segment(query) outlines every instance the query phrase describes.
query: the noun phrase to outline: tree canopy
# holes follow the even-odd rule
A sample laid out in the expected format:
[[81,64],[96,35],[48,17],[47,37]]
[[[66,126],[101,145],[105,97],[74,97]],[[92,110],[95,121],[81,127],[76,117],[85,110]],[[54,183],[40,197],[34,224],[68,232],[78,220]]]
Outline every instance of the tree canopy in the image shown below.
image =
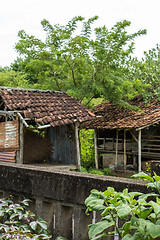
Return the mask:
[[43,29],[46,33],[46,38],[44,42],[34,36],[30,36],[23,30],[19,31],[18,35],[20,39],[15,46],[16,51],[19,53],[19,57],[12,65],[12,70],[17,71],[25,75],[25,78],[30,86],[35,88],[52,89],[66,92],[87,104],[94,98],[101,97],[104,99],[108,99],[113,102],[118,102],[130,99],[135,95],[143,92],[146,86],[146,83],[134,78],[132,73],[132,68],[129,67],[132,54],[134,50],[134,42],[136,37],[146,34],[146,30],[140,30],[137,32],[131,34],[127,33],[127,29],[132,23],[126,20],[116,23],[109,31],[106,26],[96,28],[93,28],[93,24],[99,18],[96,16],[87,20],[80,16],[78,16],[69,21],[65,26],[60,26],[58,23],[53,26],[45,19],[41,22]]
[[86,20],[81,15],[70,20],[66,25],[62,26],[58,24],[52,25],[45,19],[41,21],[42,27],[46,34],[45,42],[35,36],[29,35],[23,30],[18,32],[19,40],[15,46],[15,50],[18,52],[19,56],[12,65],[10,69],[0,69],[0,79],[3,84],[17,86],[64,91],[78,99],[82,102],[87,105],[94,99],[100,98],[104,100],[109,100],[115,103],[123,104],[128,100],[139,94],[143,95],[144,99],[148,99],[154,95],[159,93],[159,59],[160,53],[158,44],[156,48],[144,53],[144,57],[140,62],[137,58],[133,58],[133,54],[135,45],[135,39],[146,34],[146,30],[140,30],[135,33],[128,33],[127,29],[131,26],[131,22],[126,20],[116,23],[110,30],[105,26],[94,28],[94,24],[99,17],[95,16]]

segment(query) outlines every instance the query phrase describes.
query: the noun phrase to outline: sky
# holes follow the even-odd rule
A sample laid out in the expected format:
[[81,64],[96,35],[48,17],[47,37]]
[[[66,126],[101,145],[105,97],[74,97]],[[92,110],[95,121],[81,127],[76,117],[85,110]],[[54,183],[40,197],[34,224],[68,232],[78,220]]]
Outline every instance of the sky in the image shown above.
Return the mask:
[[85,17],[86,20],[91,17],[98,15],[99,19],[94,23],[93,27],[103,26],[105,25],[109,29],[119,21],[126,20],[131,21],[131,25],[128,29],[128,33],[133,33],[141,29],[147,29],[147,35],[142,36],[137,38],[135,42],[135,50],[134,55],[140,59],[143,57],[144,52],[156,46],[156,44],[160,44],[160,33],[159,29],[160,19],[160,15],[159,11],[160,7],[160,0],[87,0],[26,0],[6,0],[1,2],[0,11],[0,66],[4,67],[9,65],[15,61],[18,55],[14,48],[19,39],[17,35],[19,31],[23,29],[27,33],[43,40],[46,38],[40,22],[44,19],[48,20],[52,25],[57,24],[64,25],[75,16],[80,16]]

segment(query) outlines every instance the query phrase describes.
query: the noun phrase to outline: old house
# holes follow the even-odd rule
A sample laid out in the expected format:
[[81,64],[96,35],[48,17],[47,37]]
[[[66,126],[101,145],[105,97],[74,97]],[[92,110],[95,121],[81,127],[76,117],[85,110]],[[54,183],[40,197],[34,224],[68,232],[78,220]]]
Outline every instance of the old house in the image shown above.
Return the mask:
[[100,104],[96,106],[94,112],[97,117],[94,121],[90,121],[84,124],[86,128],[91,128],[95,129],[95,160],[97,163],[97,159],[100,154],[103,155],[103,162],[105,166],[109,166],[111,164],[119,164],[123,162],[124,168],[126,168],[128,164],[137,165],[137,170],[141,171],[143,161],[148,160],[160,160],[160,124],[159,126],[160,118],[160,103],[158,100],[154,99],[150,104],[146,105],[142,100],[138,98],[129,103],[139,108],[138,112],[135,108],[128,109],[121,107],[116,106],[112,104],[107,101]]
[[20,163],[40,163],[45,161],[50,163],[57,164],[69,165],[73,164],[80,168],[80,158],[79,137],[78,133],[79,123],[93,118],[94,114],[91,112],[77,100],[63,92],[62,92],[28,89],[20,89],[4,87],[0,87],[0,161],[6,161]]

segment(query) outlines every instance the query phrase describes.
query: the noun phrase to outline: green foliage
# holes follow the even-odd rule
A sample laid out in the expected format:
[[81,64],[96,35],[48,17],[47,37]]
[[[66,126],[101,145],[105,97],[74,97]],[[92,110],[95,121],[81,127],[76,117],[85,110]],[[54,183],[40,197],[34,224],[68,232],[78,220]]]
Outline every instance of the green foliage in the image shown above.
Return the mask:
[[95,63],[96,68],[95,69],[95,81],[98,88],[101,93],[104,97],[112,102],[118,102],[122,99],[126,100],[133,98],[136,90],[134,85],[135,85],[133,80],[130,81],[129,74],[129,70],[127,65],[133,52],[134,46],[134,41],[135,37],[140,36],[146,33],[145,30],[132,34],[127,34],[126,28],[130,26],[131,22],[124,20],[114,25],[109,32],[105,25],[104,27],[95,29],[95,33],[96,37],[95,41],[93,43],[93,55]]
[[12,69],[26,75],[24,76],[32,86],[34,88],[52,89],[62,91],[64,91],[88,105],[92,99],[100,97],[118,103],[123,99],[125,101],[144,91],[146,84],[136,79],[130,78],[133,69],[128,67],[131,61],[131,56],[134,49],[134,41],[136,37],[146,34],[146,29],[132,34],[128,34],[126,29],[132,24],[126,20],[116,23],[109,31],[106,26],[93,29],[92,26],[99,17],[95,16],[86,20],[83,17],[79,16],[70,20],[66,25],[62,26],[56,24],[53,26],[45,19],[41,22],[43,29],[46,33],[46,40],[43,42],[34,36],[30,36],[23,30],[19,31],[18,35],[20,39],[15,48],[20,56],[12,65]]
[[27,88],[29,85],[28,86],[28,81],[26,80],[25,75],[19,72],[17,72],[13,70],[7,69],[6,71],[4,68],[4,71],[0,71],[0,86],[17,87],[23,88]]
[[112,172],[111,174],[111,169],[109,168],[98,169],[92,168],[87,169],[82,166],[81,168],[81,172],[86,173],[94,174],[98,175],[113,176]]
[[148,181],[150,181],[150,183],[147,183],[147,187],[148,187],[155,191],[158,191],[159,195],[160,193],[160,176],[158,176],[154,171],[154,176],[152,177],[149,175],[145,173],[142,172],[134,175],[133,176],[134,178],[141,179]]
[[32,126],[30,123],[29,128],[29,129],[33,130],[31,131],[39,135],[44,138],[45,136],[45,130],[43,129],[38,129],[38,128],[37,124],[34,123],[36,122],[32,123]]
[[94,140],[93,142],[94,136],[94,131],[93,129],[87,130],[84,129],[80,130],[80,135],[79,133],[80,138],[81,150],[81,162],[82,166],[88,169],[88,168],[93,167],[94,167],[95,163],[94,162],[95,157],[94,156]]
[[90,168],[88,171],[88,173],[100,175],[104,175],[104,172],[100,169]]
[[[160,180],[160,176],[156,176],[155,172],[153,178],[145,173],[134,174],[133,178],[143,179],[148,181],[147,186],[158,193],[153,192],[146,194],[139,192],[128,192],[128,189],[124,189],[123,192],[117,192],[113,187],[108,187],[106,191],[103,192],[95,190],[92,190],[90,195],[85,201],[87,208],[86,212],[88,215],[90,211],[94,211],[101,212],[102,217],[100,221],[94,224],[89,224],[89,239],[99,239],[106,236],[112,236],[115,234],[117,234],[121,240],[151,240],[160,237]],[[118,226],[117,219],[122,219],[121,226]],[[113,228],[110,232],[106,232],[106,230],[111,227]]]
[[94,130],[92,129],[87,130],[83,129],[81,129],[80,132],[79,136],[80,136],[81,155],[81,172],[89,173],[93,174],[106,175],[111,175],[111,169],[107,168],[101,169],[95,169],[95,157],[94,140]]
[[[140,62],[137,58],[131,59],[131,61],[127,63],[130,70],[130,79],[135,79],[137,83],[139,83],[142,91],[142,95],[147,104],[151,99],[152,98],[156,96],[160,99],[160,67],[159,69],[160,63],[160,48],[157,44],[155,48],[153,48],[147,52],[144,52],[144,56],[142,60]],[[145,85],[146,86],[146,90],[144,91],[143,87],[141,86]]]
[[41,239],[51,239],[51,237],[48,232],[47,225],[47,224],[43,219],[39,218],[36,217],[34,213],[30,212],[28,209],[29,204],[29,200],[27,199],[24,200],[19,203],[15,203],[10,199],[0,199],[0,239],[4,240],[9,239],[19,240],[22,239],[26,240],[27,239],[31,239],[36,240]]

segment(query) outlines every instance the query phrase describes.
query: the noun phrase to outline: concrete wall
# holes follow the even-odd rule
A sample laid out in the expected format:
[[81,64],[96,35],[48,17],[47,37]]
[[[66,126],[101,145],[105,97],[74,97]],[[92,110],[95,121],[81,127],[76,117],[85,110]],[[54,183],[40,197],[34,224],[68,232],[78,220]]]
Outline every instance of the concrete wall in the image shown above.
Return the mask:
[[121,178],[100,176],[66,171],[60,171],[42,167],[35,167],[28,165],[23,165],[4,163],[0,163],[0,197],[6,197],[11,194],[14,195],[16,200],[22,199],[24,197],[32,199],[31,210],[35,212],[38,215],[42,217],[48,222],[50,230],[54,237],[61,236],[68,238],[70,240],[88,240],[88,224],[98,220],[100,216],[85,216],[85,207],[84,202],[92,189],[97,189],[103,191],[109,186],[113,186],[116,190],[121,191],[125,188],[127,188],[131,191],[141,191],[145,192],[150,191],[145,187],[145,183],[141,181]]

